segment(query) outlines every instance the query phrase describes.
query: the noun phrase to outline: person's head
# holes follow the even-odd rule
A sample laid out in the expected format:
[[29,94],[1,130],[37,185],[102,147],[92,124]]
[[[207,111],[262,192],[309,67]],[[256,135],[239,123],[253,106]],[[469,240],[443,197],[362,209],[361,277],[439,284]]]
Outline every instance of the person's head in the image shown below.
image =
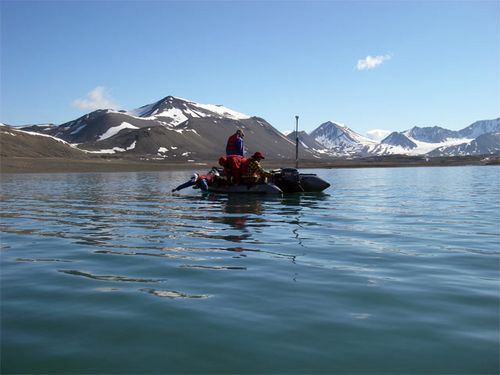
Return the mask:
[[198,179],[199,175],[196,173],[194,173],[191,178],[190,180],[194,182]]
[[226,167],[227,159],[226,157],[220,157],[218,163],[219,161],[219,165],[223,166],[221,167]]
[[242,130],[241,129],[237,129],[236,134],[243,138],[244,136],[244,134]]
[[252,159],[258,160],[265,159],[264,156],[261,152],[258,151],[256,152],[252,155]]

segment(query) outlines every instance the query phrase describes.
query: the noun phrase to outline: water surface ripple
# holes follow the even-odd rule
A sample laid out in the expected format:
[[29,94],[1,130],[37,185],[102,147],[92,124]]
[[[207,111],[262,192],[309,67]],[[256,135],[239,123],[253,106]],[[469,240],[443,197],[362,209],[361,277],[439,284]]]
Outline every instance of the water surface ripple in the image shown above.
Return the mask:
[[314,170],[333,185],[322,194],[294,194],[281,197],[206,195],[190,188],[171,195],[170,189],[189,178],[188,172],[48,174],[1,175],[1,372],[6,373],[462,373],[499,373],[500,168],[485,167]]

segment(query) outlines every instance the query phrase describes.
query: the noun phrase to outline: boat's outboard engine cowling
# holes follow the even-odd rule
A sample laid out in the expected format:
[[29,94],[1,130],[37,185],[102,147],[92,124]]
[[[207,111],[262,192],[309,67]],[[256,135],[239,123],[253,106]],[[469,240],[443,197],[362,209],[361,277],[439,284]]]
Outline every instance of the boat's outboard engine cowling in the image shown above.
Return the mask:
[[300,173],[296,168],[284,168],[282,169],[272,171],[273,175],[271,181],[285,193],[308,192],[321,192],[331,186],[329,183],[319,177],[315,174],[310,174]]
[[299,171],[294,168],[284,168],[273,174],[273,182],[285,192],[302,192],[305,190],[301,186],[300,182],[300,178]]
[[281,171],[281,177],[284,182],[294,183],[298,183],[300,181],[299,172],[297,169],[293,168],[283,168]]

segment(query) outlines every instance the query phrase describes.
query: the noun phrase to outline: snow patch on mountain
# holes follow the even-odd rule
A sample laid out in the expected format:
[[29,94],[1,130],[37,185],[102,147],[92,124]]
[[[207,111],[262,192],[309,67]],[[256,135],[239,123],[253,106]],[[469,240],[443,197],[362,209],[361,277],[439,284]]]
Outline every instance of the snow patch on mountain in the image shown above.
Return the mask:
[[170,119],[167,124],[174,127],[186,121],[190,118],[205,118],[209,117],[224,118],[239,120],[249,119],[249,116],[225,107],[221,105],[205,104],[201,104],[177,97],[169,96],[157,102],[146,105],[137,109],[127,112],[128,115],[143,119],[155,120],[159,118]]
[[421,154],[425,154],[439,147],[448,147],[470,142],[474,139],[459,138],[455,138],[447,139],[442,142],[436,143],[431,143],[419,141],[415,139],[410,138],[417,146],[417,148],[413,150],[415,155]]
[[221,105],[200,104],[192,103],[193,105],[217,114],[222,117],[227,117],[236,120],[242,120],[250,118],[250,116],[243,114],[233,110],[227,108]]
[[173,120],[168,124],[171,126],[176,126],[188,120],[190,118],[185,115],[184,111],[178,108],[171,108],[167,110],[152,116],[148,118],[150,118],[154,119],[158,117],[165,117],[170,118]]
[[88,153],[99,154],[113,154],[119,152],[123,152],[127,151],[132,150],[136,147],[136,141],[134,141],[131,145],[125,148],[118,147],[114,147],[111,149],[106,149],[94,151],[86,150],[83,150]]
[[67,145],[71,147],[76,148],[75,146],[61,139],[50,135],[34,132],[16,129],[15,131],[28,134],[35,136],[37,136],[51,138],[57,141]]
[[110,128],[103,134],[99,137],[98,141],[101,141],[111,137],[119,133],[121,130],[126,129],[138,129],[138,127],[124,121],[121,125]]
[[88,124],[85,124],[80,126],[69,134],[73,135],[79,133],[80,131],[84,129],[87,125]]
[[500,155],[500,132],[496,133],[490,133],[482,134],[469,142],[462,143],[457,145],[437,148],[428,154],[430,156],[457,156],[474,155],[495,154]]
[[407,137],[408,140],[412,142],[415,146],[410,147],[401,145],[394,145],[381,143],[372,149],[370,151],[376,154],[381,155],[394,154],[414,156],[426,154],[438,148],[445,148],[462,144],[471,142],[471,139],[449,139],[445,141],[438,143],[432,143],[419,141],[411,137]]

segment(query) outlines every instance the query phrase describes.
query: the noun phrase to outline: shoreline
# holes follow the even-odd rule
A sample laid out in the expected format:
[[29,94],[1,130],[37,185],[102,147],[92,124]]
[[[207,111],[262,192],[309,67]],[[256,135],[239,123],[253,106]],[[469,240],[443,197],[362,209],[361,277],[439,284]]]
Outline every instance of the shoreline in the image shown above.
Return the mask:
[[[0,157],[0,174],[13,173],[69,173],[114,172],[166,171],[189,170],[200,172],[208,171],[212,166],[218,166],[217,160],[205,162],[167,161],[152,160],[148,161],[129,159],[106,159],[102,158],[90,159],[50,158],[6,157]],[[394,156],[353,159],[299,160],[299,169],[322,168],[326,169],[347,168],[381,168],[459,166],[470,165],[500,165],[500,156],[475,156],[430,158],[401,156]],[[261,163],[265,169],[290,168],[295,168],[295,160],[265,160]]]

